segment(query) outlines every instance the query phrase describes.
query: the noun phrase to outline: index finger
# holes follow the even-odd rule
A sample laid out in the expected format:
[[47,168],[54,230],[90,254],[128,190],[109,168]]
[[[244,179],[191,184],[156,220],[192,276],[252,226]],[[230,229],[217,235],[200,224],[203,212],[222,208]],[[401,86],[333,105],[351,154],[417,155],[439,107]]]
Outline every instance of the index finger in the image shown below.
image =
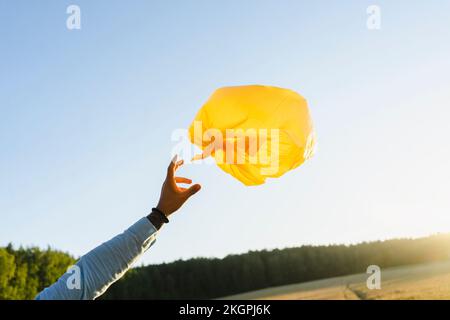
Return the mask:
[[174,171],[176,171],[180,166],[184,164],[184,160],[179,160],[181,161],[177,161],[175,164],[175,166]]
[[167,170],[167,176],[171,178],[173,178],[174,173],[176,169],[176,164],[178,161],[178,155],[175,155],[172,159]]

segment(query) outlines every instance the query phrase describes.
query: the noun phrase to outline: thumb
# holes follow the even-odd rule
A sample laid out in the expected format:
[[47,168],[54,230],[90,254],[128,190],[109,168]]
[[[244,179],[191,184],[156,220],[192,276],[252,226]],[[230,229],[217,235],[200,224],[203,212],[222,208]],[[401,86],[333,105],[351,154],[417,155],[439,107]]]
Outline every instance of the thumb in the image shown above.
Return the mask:
[[186,191],[188,198],[195,194],[199,191],[200,191],[201,187],[201,185],[200,184],[196,184],[194,185],[193,185],[186,190]]

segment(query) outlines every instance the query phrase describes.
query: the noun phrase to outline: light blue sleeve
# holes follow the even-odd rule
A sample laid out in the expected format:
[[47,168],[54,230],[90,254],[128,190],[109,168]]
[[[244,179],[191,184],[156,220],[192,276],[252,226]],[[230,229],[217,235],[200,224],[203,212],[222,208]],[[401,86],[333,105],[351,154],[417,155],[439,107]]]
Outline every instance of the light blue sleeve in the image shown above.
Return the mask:
[[38,300],[91,300],[96,298],[103,294],[109,286],[122,277],[131,267],[136,260],[155,242],[157,231],[148,219],[144,217],[138,221],[127,230],[92,250],[88,253],[80,258],[76,265],[71,268],[52,285],[41,292],[36,298]]

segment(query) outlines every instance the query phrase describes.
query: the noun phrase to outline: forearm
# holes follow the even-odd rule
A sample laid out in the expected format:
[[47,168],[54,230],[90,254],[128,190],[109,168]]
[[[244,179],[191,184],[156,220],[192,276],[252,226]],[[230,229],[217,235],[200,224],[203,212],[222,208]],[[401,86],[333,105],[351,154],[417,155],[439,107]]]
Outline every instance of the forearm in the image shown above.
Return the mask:
[[[185,201],[201,189],[200,185],[196,184],[188,188],[178,187],[177,183],[192,184],[191,180],[187,178],[174,176],[175,171],[183,164],[183,160],[177,161],[176,155],[168,167],[166,179],[163,185],[158,205],[149,216],[141,219],[123,233],[97,247],[82,257],[72,269],[74,273],[67,272],[55,283],[41,292],[35,299],[69,299],[73,300],[88,299],[94,299],[104,293],[109,286],[122,277],[132,265],[155,241],[156,234],[163,224],[168,222],[168,217],[182,206]],[[80,286],[76,285],[76,272],[79,272]]]
[[40,300],[49,299],[55,299],[59,300],[70,299],[76,300],[85,299],[94,299],[104,293],[109,286],[122,277],[133,264],[155,241],[157,230],[163,225],[152,214],[147,217],[141,219],[121,234],[102,244],[80,258],[75,267],[75,273],[78,269],[80,278],[80,286],[76,288],[67,283],[71,281],[73,274],[69,273],[64,274],[57,282],[40,293],[36,298]]

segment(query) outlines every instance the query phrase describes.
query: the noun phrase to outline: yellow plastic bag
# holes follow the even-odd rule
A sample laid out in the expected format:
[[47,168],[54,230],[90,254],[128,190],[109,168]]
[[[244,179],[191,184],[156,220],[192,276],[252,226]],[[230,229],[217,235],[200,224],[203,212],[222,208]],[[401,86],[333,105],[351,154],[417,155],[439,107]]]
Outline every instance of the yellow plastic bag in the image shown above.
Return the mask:
[[245,86],[226,87],[216,90],[199,111],[189,129],[190,141],[203,149],[203,154],[195,156],[193,160],[203,159],[208,156],[213,156],[217,164],[221,169],[230,174],[246,185],[262,185],[267,177],[279,177],[288,171],[297,167],[314,154],[315,136],[312,121],[306,100],[296,92],[286,89],[268,86],[256,85]]

